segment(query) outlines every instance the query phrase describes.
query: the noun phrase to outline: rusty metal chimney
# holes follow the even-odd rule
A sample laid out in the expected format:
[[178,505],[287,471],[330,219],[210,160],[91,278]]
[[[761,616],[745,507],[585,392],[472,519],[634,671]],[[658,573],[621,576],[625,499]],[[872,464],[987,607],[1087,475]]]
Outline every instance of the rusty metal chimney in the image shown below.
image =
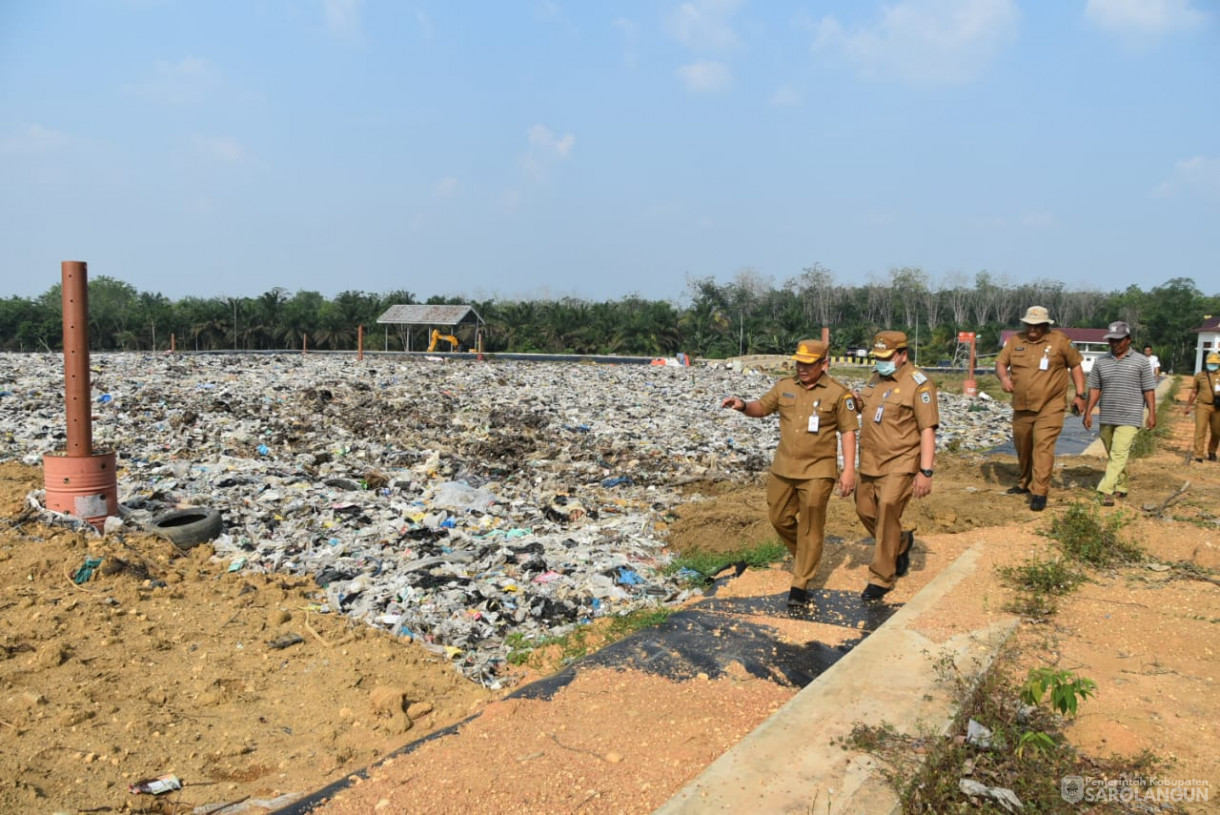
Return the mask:
[[86,263],[77,261],[64,261],[61,266],[67,446],[65,451],[45,454],[43,460],[47,508],[85,520],[100,530],[106,517],[118,514],[116,470],[116,454],[112,451],[94,454],[92,438],[90,359],[88,332],[88,292]]

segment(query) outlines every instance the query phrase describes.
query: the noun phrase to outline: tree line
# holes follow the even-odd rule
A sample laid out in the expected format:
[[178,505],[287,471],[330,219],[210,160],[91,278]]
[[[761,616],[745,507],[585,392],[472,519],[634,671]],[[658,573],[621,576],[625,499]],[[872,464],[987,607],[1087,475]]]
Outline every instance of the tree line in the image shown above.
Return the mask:
[[[904,329],[916,346],[920,363],[927,365],[956,356],[958,332],[975,331],[980,355],[998,351],[1001,330],[1020,327],[1019,319],[1029,305],[1045,305],[1059,327],[1102,327],[1120,318],[1131,324],[1137,345],[1151,344],[1166,369],[1188,373],[1194,361],[1195,328],[1220,310],[1220,294],[1204,295],[1190,278],[1174,278],[1145,292],[1135,284],[1122,291],[1068,290],[1059,280],[1014,284],[983,271],[970,278],[959,273],[935,282],[919,268],[894,268],[887,276],[859,284],[837,284],[831,271],[817,263],[780,285],[748,268],[724,284],[709,278],[687,278],[687,294],[680,304],[635,296],[596,302],[571,297],[532,301],[434,296],[422,301],[406,289],[379,294],[347,290],[330,299],[315,291],[274,288],[256,297],[185,297],[176,301],[103,275],[89,280],[89,341],[94,350],[159,351],[169,349],[172,335],[179,350],[355,349],[358,326],[365,326],[367,349],[425,349],[431,326],[379,326],[375,320],[392,305],[472,305],[484,320],[485,351],[671,356],[679,351],[706,358],[791,352],[800,338],[819,335],[822,325],[830,328],[834,354],[867,347],[877,329]],[[0,299],[0,349],[7,351],[59,351],[62,345],[61,290],[58,283],[39,297]],[[474,342],[472,329],[459,327],[458,336],[466,345]]]

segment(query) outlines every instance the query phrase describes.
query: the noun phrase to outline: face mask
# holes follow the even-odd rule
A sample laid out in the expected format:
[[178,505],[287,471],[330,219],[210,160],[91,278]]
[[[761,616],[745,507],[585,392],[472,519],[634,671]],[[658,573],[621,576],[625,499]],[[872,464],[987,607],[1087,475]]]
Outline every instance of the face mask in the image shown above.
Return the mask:
[[1220,370],[1220,364],[1207,364],[1206,368],[1208,371],[1213,372]]
[[896,364],[891,360],[877,360],[875,364],[875,369],[878,374],[884,376],[891,376],[896,372],[897,368]]

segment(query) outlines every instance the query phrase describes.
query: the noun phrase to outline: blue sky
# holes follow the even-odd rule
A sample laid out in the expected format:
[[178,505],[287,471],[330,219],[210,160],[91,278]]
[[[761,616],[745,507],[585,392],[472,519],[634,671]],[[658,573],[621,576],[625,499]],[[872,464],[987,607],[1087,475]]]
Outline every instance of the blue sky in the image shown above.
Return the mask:
[[887,278],[892,267],[920,266],[935,285],[972,279],[981,269],[1013,284],[1040,279],[1107,291],[1190,276],[1207,293],[1220,292],[1220,4],[1206,0],[844,0],[692,0],[688,2],[317,0],[7,0],[0,10],[0,295],[34,296],[58,282],[60,260],[86,260],[90,271],[171,296],[257,295],[277,286],[323,292],[408,290],[419,296],[616,299],[631,294],[682,301],[689,278],[736,279],[744,270],[777,286],[819,262],[842,284]]

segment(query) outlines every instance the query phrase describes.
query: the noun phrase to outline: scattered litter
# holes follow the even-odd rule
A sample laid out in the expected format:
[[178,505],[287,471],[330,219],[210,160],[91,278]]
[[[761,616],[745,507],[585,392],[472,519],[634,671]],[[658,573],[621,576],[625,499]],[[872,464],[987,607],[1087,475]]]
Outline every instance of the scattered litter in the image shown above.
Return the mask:
[[1017,812],[1023,810],[1023,804],[1010,788],[991,787],[970,779],[962,778],[959,782],[959,789],[968,796],[975,796],[990,797],[996,801],[1008,812]]
[[973,745],[984,748],[990,748],[993,736],[993,731],[982,725],[973,719],[968,720],[967,741]]
[[148,779],[136,782],[128,786],[129,792],[133,794],[145,794],[158,795],[182,789],[182,782],[174,775],[170,774],[153,779]]
[[72,578],[74,582],[79,585],[88,581],[92,576],[94,572],[102,563],[102,558],[87,557],[79,568],[73,573]]
[[[775,376],[733,365],[581,365],[503,361],[429,364],[418,358],[372,357],[355,364],[351,355],[171,355],[92,354],[94,393],[114,396],[92,425],[95,447],[117,451],[119,500],[128,528],[147,528],[168,513],[191,512],[218,559],[243,572],[311,575],[318,587],[313,603],[317,613],[340,614],[398,634],[450,659],[459,672],[494,689],[506,680],[509,635],[538,639],[563,635],[594,619],[682,602],[696,592],[689,570],[667,574],[666,532],[699,483],[748,478],[767,471],[777,442],[778,422],[746,420],[719,407],[725,393],[761,396]],[[37,462],[65,443],[60,354],[0,354],[0,380],[8,392],[0,418],[0,456]],[[942,393],[941,443],[986,450],[1010,437],[1009,407]],[[33,495],[29,502],[51,520]]]
[[272,640],[268,643],[271,648],[279,650],[287,648],[293,645],[299,644],[304,642],[304,638],[298,634],[289,632],[279,636]]

